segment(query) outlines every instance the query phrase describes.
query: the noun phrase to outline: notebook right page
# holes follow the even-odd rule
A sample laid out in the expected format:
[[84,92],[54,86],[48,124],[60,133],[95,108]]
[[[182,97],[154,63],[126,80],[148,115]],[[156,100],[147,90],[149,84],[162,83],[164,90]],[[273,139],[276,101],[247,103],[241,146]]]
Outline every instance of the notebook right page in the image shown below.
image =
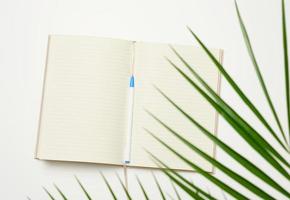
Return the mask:
[[[188,159],[195,162],[206,171],[212,171],[212,165],[200,157],[191,150],[174,136],[144,110],[149,111],[171,128],[187,139],[203,151],[214,157],[214,144],[204,135],[154,88],[154,84],[186,112],[214,134],[216,131],[217,119],[217,115],[215,111],[207,102],[168,62],[165,58],[165,56],[171,60],[188,75],[195,80],[191,74],[172,51],[167,44],[160,44],[136,42],[135,49],[135,64],[134,68],[136,81],[135,86],[134,123],[133,128],[132,151],[132,166],[147,167],[157,167],[145,150],[147,150],[159,158],[170,167],[174,169],[189,170],[193,170],[145,131],[147,129]],[[208,83],[217,92],[219,83],[219,74],[214,65],[203,51],[203,50],[192,46],[178,45],[173,46],[196,70]],[[221,51],[217,49],[211,51],[218,59],[221,55]]]

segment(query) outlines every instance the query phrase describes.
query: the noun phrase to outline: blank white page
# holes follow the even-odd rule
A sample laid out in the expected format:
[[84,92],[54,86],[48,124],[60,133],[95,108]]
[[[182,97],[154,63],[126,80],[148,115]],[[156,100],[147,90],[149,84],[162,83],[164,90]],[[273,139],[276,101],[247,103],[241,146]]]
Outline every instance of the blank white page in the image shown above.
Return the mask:
[[130,71],[132,48],[132,42],[121,40],[96,38],[92,37],[70,36],[51,36],[49,42],[42,107],[39,131],[39,136],[36,157],[40,159],[68,161],[74,161],[115,164],[122,164],[122,153],[124,146],[124,139],[126,131],[127,96],[128,82],[130,75]]
[[[154,44],[137,42],[135,48],[135,63],[134,67],[136,80],[134,114],[134,118],[132,152],[132,166],[149,167],[156,167],[145,149],[152,153],[174,169],[190,170],[192,168],[189,167],[172,153],[150,136],[144,129],[145,128],[151,131],[157,136],[187,158],[197,163],[204,169],[208,171],[212,171],[212,166],[201,158],[188,148],[161,125],[146,113],[144,109],[147,109],[168,125],[202,150],[212,156],[214,155],[214,144],[205,136],[161,95],[153,86],[153,84],[158,87],[175,102],[209,130],[215,133],[216,125],[216,112],[211,107],[183,77],[165,60],[164,56],[166,56],[183,69],[186,73],[192,77],[190,73],[174,54],[167,44]],[[219,79],[219,74],[214,66],[202,50],[191,46],[174,45],[177,50],[199,73],[209,84],[215,90],[217,90]],[[212,50],[215,56],[219,57],[220,50]]]

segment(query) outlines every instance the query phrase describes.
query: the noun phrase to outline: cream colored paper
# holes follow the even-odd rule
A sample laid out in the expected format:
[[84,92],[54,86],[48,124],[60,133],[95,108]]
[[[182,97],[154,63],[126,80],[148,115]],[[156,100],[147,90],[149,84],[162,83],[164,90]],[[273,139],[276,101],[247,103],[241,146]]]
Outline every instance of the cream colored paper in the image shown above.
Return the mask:
[[[133,125],[132,152],[131,151],[132,163],[128,166],[147,167],[156,167],[144,149],[148,150],[174,169],[191,170],[190,168],[150,136],[144,129],[148,129],[183,155],[199,164],[205,170],[212,171],[212,166],[191,151],[145,112],[145,108],[154,114],[168,125],[208,154],[214,156],[214,144],[207,138],[165,99],[157,91],[153,85],[158,87],[175,102],[198,121],[212,132],[216,131],[217,116],[214,110],[207,103],[166,60],[164,56],[168,57],[191,77],[190,73],[173,53],[167,44],[159,44],[110,39],[82,36],[50,36],[49,43],[47,61],[38,139],[36,157],[45,160],[74,161],[122,165],[127,129],[127,112],[129,79],[133,70],[135,76],[135,91]],[[191,46],[175,45],[180,54],[205,78],[213,89],[217,90],[219,82],[219,75],[212,63],[202,50]],[[220,50],[212,50],[215,56],[219,58]]]
[[122,156],[124,135],[126,128],[126,111],[128,80],[130,73],[130,68],[132,48],[132,42],[122,40],[106,39],[91,37],[63,36],[51,36],[49,42],[47,65],[40,125],[39,132],[39,139],[36,157],[40,159],[89,162],[99,163],[118,164],[122,163]]
[[[151,131],[157,136],[187,158],[197,163],[204,169],[208,171],[212,171],[212,166],[194,153],[144,111],[146,109],[151,112],[168,125],[208,154],[213,156],[214,150],[214,144],[207,138],[160,94],[156,90],[153,85],[158,87],[176,103],[203,125],[214,133],[216,119],[215,112],[210,106],[182,76],[165,60],[164,56],[168,57],[189,75],[191,74],[177,58],[167,44],[156,44],[137,42],[135,48],[135,77],[136,81],[133,137],[132,160],[132,165],[139,166],[154,167],[156,166],[152,161],[145,149],[158,157],[172,168],[177,169],[190,170],[190,168],[149,135],[144,129],[145,128]],[[177,50],[208,82],[215,91],[218,84],[218,72],[209,59],[202,50],[190,46],[174,45]],[[213,50],[214,56],[219,57],[219,50]]]

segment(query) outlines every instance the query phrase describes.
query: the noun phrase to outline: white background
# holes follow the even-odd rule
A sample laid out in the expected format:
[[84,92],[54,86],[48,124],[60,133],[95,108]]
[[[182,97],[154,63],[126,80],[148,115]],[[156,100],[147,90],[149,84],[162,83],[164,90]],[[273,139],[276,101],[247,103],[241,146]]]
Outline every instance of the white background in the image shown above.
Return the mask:
[[[48,34],[90,35],[138,40],[175,43],[196,44],[186,29],[186,25],[190,26],[202,39],[210,47],[221,48],[225,50],[225,57],[224,61],[226,68],[270,121],[274,122],[260,89],[242,39],[232,0],[221,0],[217,1],[207,0],[127,0],[119,1],[107,0],[0,0],[0,193],[1,199],[25,199],[27,195],[34,199],[49,199],[40,186],[44,186],[56,194],[52,184],[56,183],[71,199],[85,199],[73,176],[77,175],[96,199],[110,199],[109,193],[99,175],[99,170],[103,171],[113,185],[115,191],[120,194],[120,199],[125,199],[115,173],[119,174],[123,179],[122,168],[114,167],[108,167],[92,164],[49,162],[38,161],[33,159],[36,139],[47,41]],[[274,0],[240,0],[239,5],[250,35],[257,58],[284,126],[286,127],[285,96],[282,89],[284,85],[282,59],[280,1]],[[280,184],[287,183],[272,168],[267,165],[253,153],[249,149],[224,121],[220,119],[219,130],[219,137],[257,163],[263,170],[267,170]],[[141,199],[140,192],[135,183],[134,176],[138,175],[153,199],[159,199],[159,194],[152,180],[151,172],[143,169],[129,169],[129,187],[136,199]],[[260,130],[264,132],[262,127],[233,93],[224,79],[222,85],[222,96]],[[220,190],[213,187],[195,174],[185,172],[185,176],[222,198]],[[216,157],[227,165],[237,170],[247,177],[251,177],[240,168],[219,149]],[[162,174],[155,171],[163,187],[168,193],[173,194],[172,186]],[[262,185],[260,181],[252,179],[260,187],[272,194],[278,199],[283,199],[280,195]],[[240,192],[246,190],[233,183]],[[290,23],[290,6],[288,2],[288,18]],[[269,134],[264,134],[271,139]]]

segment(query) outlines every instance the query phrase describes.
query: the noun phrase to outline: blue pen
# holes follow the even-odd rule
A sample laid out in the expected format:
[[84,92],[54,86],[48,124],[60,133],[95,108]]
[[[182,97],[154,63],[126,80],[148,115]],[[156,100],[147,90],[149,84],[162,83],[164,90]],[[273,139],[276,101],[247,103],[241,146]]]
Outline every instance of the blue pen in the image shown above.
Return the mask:
[[128,105],[128,116],[127,133],[126,142],[125,146],[124,157],[124,164],[129,164],[131,161],[131,150],[132,136],[133,120],[133,116],[134,98],[134,94],[135,84],[134,75],[131,75],[129,85]]

